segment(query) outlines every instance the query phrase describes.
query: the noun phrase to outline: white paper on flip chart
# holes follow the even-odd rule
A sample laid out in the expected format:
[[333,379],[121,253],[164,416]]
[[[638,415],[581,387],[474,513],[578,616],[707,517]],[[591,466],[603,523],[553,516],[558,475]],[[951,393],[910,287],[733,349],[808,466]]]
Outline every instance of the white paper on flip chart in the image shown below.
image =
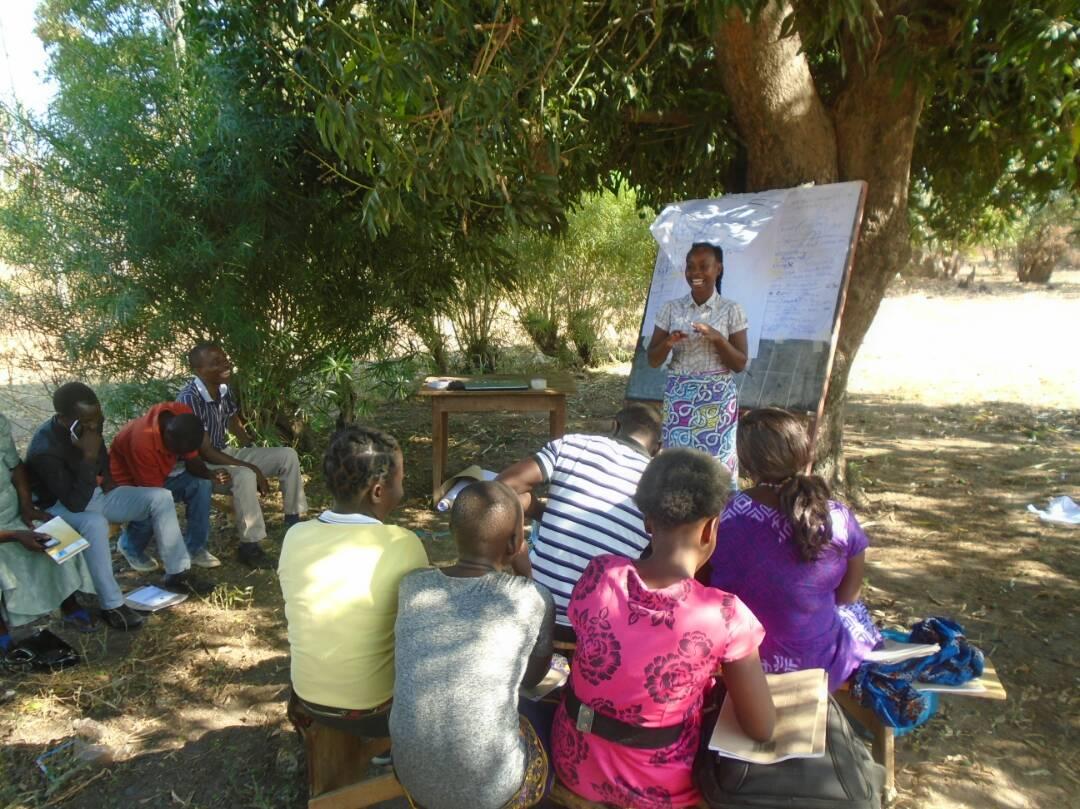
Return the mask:
[[760,268],[771,266],[774,228],[770,227],[788,191],[783,190],[754,194],[737,194],[711,200],[694,200],[666,206],[650,228],[659,246],[652,287],[643,322],[642,335],[647,341],[651,336],[656,316],[665,302],[690,294],[684,275],[686,255],[692,243],[703,242],[720,246],[724,252],[724,272],[721,295],[742,305],[748,320],[748,350],[751,358],[756,356],[764,318],[765,288],[761,283]]
[[853,226],[859,203],[860,183],[842,183],[830,185],[792,189],[785,198],[776,228],[773,262],[768,275],[770,280],[761,334],[765,339],[826,341],[830,340],[838,300],[851,245]]
[[684,277],[686,252],[695,241],[718,245],[725,251],[722,295],[740,304],[748,317],[748,349],[751,358],[757,356],[760,339],[829,341],[849,253],[862,184],[850,182],[725,196],[717,199],[682,202],[666,206],[650,227],[659,248],[641,333],[646,342],[653,332],[656,316],[664,303],[690,293]]

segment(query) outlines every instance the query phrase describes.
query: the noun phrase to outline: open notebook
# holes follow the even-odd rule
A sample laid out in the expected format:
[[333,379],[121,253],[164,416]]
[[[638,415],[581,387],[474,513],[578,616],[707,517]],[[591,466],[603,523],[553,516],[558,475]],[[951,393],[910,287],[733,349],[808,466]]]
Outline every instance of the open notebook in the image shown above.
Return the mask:
[[125,603],[132,609],[149,612],[155,612],[185,601],[188,595],[182,593],[177,593],[150,585],[147,585],[125,594]]
[[867,662],[890,664],[901,662],[905,660],[925,657],[935,654],[941,650],[940,645],[935,643],[929,644],[911,643],[894,640],[886,637],[881,648],[870,651],[863,660]]
[[738,722],[729,694],[725,699],[709,742],[709,748],[722,756],[759,764],[772,764],[791,758],[810,758],[823,756],[825,752],[828,703],[828,678],[825,669],[811,669],[802,671],[766,675],[776,711],[775,731],[772,740],[762,743],[751,739],[742,729]]
[[454,501],[460,492],[467,486],[478,481],[490,481],[495,479],[498,473],[490,470],[483,469],[476,465],[471,465],[442,483],[435,505],[436,510],[440,512],[447,512],[452,506]]
[[63,563],[85,550],[89,547],[89,542],[83,537],[71,526],[58,516],[35,528],[36,533],[48,535],[55,541],[45,548],[45,552],[57,563]]

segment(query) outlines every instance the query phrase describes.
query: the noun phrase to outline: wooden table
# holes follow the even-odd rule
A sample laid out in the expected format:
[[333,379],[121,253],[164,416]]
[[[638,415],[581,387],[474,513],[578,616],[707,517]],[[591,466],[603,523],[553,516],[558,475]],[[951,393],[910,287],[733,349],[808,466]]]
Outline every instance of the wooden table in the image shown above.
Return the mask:
[[[540,390],[437,390],[422,386],[418,395],[429,398],[432,406],[433,448],[432,493],[435,498],[447,473],[448,457],[449,413],[509,412],[548,412],[550,438],[559,438],[565,434],[566,416],[566,395],[576,391],[573,380],[569,375],[545,372],[541,375],[547,380],[548,387]],[[432,377],[431,379],[458,379],[467,383],[471,378],[459,377]],[[528,378],[514,377],[513,381],[528,383]],[[472,379],[496,380],[501,378],[486,376]]]

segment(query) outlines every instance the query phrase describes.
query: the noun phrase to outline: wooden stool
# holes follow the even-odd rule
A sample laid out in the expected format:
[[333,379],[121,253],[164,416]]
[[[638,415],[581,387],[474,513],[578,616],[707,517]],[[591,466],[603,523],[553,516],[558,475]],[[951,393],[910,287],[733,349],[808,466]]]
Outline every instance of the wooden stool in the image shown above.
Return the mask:
[[553,646],[555,652],[564,656],[568,661],[572,663],[574,655],[576,651],[576,642],[573,643],[554,639]]
[[307,769],[308,809],[361,809],[405,794],[393,772],[366,779],[372,757],[389,751],[391,739],[387,738],[362,738],[316,722],[305,723],[301,718],[290,713],[294,726],[304,742]]
[[843,711],[866,728],[872,735],[872,753],[874,761],[883,766],[885,772],[884,789],[886,795],[892,795],[895,788],[895,729],[882,723],[873,711],[857,702],[850,694],[849,685],[845,685],[833,694]]

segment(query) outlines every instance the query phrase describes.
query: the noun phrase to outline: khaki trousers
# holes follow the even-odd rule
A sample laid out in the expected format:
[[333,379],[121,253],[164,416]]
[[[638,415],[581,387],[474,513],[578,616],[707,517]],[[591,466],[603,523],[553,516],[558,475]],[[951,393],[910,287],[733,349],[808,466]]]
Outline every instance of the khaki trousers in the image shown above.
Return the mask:
[[[231,456],[259,468],[267,478],[278,477],[283,500],[284,514],[305,514],[307,507],[299,461],[296,451],[288,447],[249,447],[245,448],[229,448],[225,451]],[[242,542],[257,542],[265,538],[267,534],[258,494],[255,474],[249,469],[239,466],[209,464],[210,469],[226,469],[232,477],[231,485],[221,486],[215,484],[214,491],[218,493],[231,493],[237,532]]]

